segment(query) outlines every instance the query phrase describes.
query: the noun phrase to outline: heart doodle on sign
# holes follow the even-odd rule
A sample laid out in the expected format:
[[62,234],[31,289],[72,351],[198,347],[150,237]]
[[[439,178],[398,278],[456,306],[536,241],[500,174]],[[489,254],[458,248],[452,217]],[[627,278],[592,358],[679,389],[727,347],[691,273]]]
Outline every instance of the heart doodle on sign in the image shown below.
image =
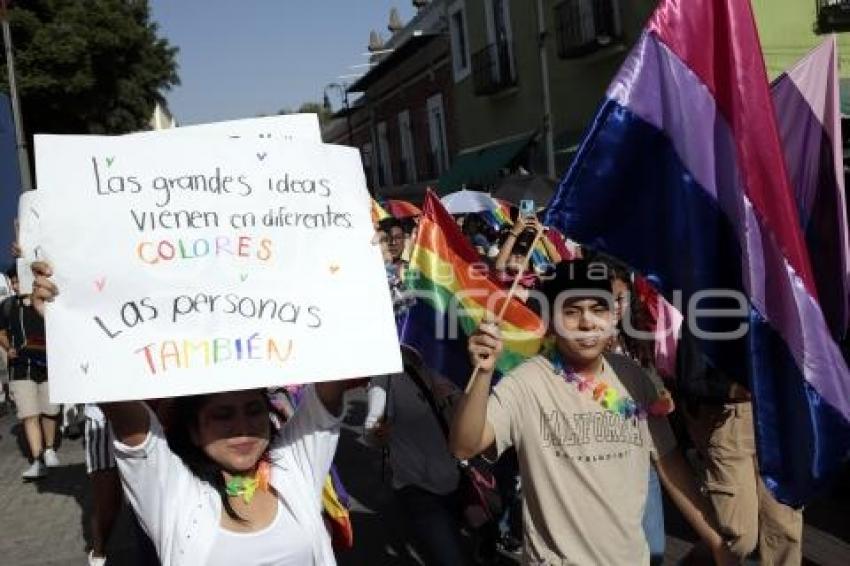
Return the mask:
[[89,369],[90,365],[89,363],[82,363],[84,364],[80,364],[80,368],[84,374],[88,374]]
[[241,281],[243,282],[248,278],[248,274],[241,274],[240,277]]
[[340,267],[339,265],[334,264],[329,267],[331,274],[335,274],[339,271]]
[[111,167],[115,159],[114,157],[106,157],[106,162],[108,167]]
[[263,161],[267,155],[266,151],[262,153],[257,153],[257,156],[260,161]]
[[106,279],[107,278],[103,277],[94,281],[95,287],[96,287],[98,292],[102,291],[104,287],[106,282]]

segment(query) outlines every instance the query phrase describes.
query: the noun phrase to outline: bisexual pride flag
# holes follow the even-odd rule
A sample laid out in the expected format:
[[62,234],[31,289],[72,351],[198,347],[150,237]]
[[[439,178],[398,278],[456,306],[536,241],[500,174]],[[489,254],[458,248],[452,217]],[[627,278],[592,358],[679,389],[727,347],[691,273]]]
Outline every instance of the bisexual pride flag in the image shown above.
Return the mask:
[[821,308],[834,337],[840,340],[845,337],[848,325],[850,288],[847,215],[844,180],[841,129],[837,46],[833,35],[773,82],[771,88],[776,120],[802,229],[810,256]]
[[574,161],[548,207],[546,222],[573,239],[603,250],[660,279],[668,299],[676,305],[675,290],[681,293],[686,324],[693,322],[694,307],[729,310],[744,303],[740,316],[713,316],[695,320],[703,334],[698,344],[712,364],[731,375],[747,379],[753,393],[760,469],[766,484],[782,502],[800,506],[841,466],[850,448],[850,382],[849,371],[827,322],[783,154],[756,28],[748,0],[662,0],[612,84]]

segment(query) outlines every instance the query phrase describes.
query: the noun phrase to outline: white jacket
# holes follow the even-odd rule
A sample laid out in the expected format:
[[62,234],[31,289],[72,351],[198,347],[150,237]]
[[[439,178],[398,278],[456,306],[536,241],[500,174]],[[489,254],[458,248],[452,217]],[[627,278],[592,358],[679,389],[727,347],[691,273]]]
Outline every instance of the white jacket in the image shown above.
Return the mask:
[[[144,442],[134,448],[115,441],[115,453],[125,493],[145,530],[152,540],[163,566],[205,565],[220,526],[222,507],[220,495],[209,484],[198,479],[169,448],[161,426],[155,415],[150,412],[150,432]],[[313,386],[308,386],[293,418],[287,422],[270,451],[272,464],[270,482],[298,522],[310,533],[313,544],[314,566],[332,566],[336,564],[329,536],[321,516],[321,492],[336,450],[341,418],[332,416],[317,397]]]

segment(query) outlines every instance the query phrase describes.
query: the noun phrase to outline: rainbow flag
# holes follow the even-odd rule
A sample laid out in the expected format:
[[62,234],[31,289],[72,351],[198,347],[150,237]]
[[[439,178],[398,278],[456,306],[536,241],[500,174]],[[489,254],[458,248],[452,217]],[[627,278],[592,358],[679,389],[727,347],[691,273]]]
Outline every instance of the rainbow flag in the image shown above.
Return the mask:
[[533,268],[539,268],[544,271],[549,268],[553,267],[561,260],[554,261],[547,249],[541,240],[538,240],[533,251],[530,259],[530,263]]
[[[486,222],[497,231],[506,226],[512,226],[510,211],[511,204],[499,199],[494,199],[499,205],[496,209],[485,211],[479,213]],[[532,253],[530,260],[532,266],[544,269],[548,266],[555,265],[564,259],[553,247],[553,253],[550,253],[547,249],[542,240],[538,240]]]
[[354,536],[348,505],[343,499],[334,482],[335,476],[333,468],[331,473],[326,478],[322,492],[322,509],[331,523],[331,536],[334,549],[341,550],[353,548]]
[[498,204],[497,208],[490,210],[486,210],[478,213],[489,226],[498,231],[504,227],[513,225],[511,218],[511,205],[505,201],[496,198],[492,199]]
[[[406,282],[409,293],[415,300],[399,322],[400,342],[418,351],[430,367],[463,387],[471,372],[466,347],[467,336],[475,330],[485,313],[489,313],[495,318],[507,299],[507,293],[489,279],[486,273],[479,270],[479,256],[462,234],[451,216],[444,208],[435,193],[428,191],[410,261]],[[497,364],[498,372],[506,373],[539,351],[544,330],[541,319],[517,299],[510,299],[501,325],[504,342],[504,350]]]
[[513,205],[501,199],[494,199],[499,206],[491,212],[497,220],[503,225],[512,225],[511,216],[511,209]]
[[387,218],[391,218],[392,216],[373,198],[371,201],[371,214],[373,223],[377,224],[379,222]]
[[[574,161],[549,205],[546,221],[569,237],[620,258],[645,274],[657,276],[669,298],[680,292],[689,327],[700,331],[699,347],[713,366],[749,385],[753,398],[759,468],[768,488],[784,503],[801,506],[838,473],[850,454],[850,372],[828,324],[788,175],[750,1],[744,0],[662,0],[609,88]],[[729,308],[740,303],[728,291],[745,300],[743,317],[703,316],[695,308]]]

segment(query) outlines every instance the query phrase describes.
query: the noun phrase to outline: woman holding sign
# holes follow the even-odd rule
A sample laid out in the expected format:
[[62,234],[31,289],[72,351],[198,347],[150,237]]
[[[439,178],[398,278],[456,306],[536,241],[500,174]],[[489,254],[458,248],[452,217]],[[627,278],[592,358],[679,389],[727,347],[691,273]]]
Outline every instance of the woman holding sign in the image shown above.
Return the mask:
[[[163,565],[329,565],[336,563],[321,514],[320,497],[337,445],[344,389],[352,386],[352,381],[309,385],[296,413],[278,433],[270,419],[271,405],[265,390],[259,389],[175,398],[167,435],[155,414],[142,401],[109,403],[100,405],[115,434],[114,450],[126,496],[153,542]],[[57,293],[48,265],[36,262],[33,304],[43,314],[45,301],[51,301]]]

